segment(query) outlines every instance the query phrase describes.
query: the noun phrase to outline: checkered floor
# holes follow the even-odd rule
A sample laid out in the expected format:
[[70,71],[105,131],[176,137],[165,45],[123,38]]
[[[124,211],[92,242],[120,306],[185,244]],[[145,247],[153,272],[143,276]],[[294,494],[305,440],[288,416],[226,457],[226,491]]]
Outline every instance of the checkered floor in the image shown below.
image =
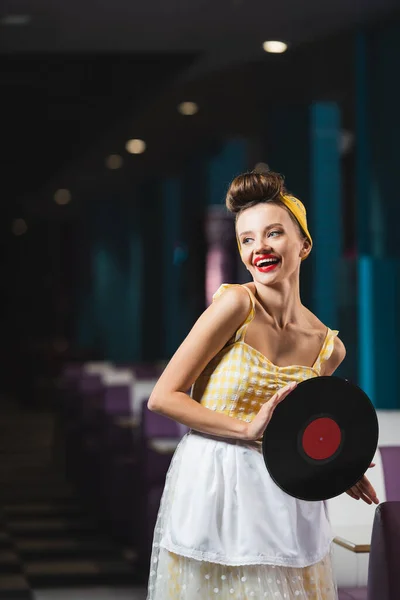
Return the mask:
[[68,590],[59,590],[55,589],[47,590],[42,590],[34,593],[34,600],[146,600],[146,592],[145,588],[135,588],[137,587],[122,588],[100,587],[102,588],[76,588]]
[[[128,553],[108,539],[79,509],[74,503],[54,502],[4,505],[2,509],[0,539],[0,599],[9,600],[14,598],[27,599],[39,598],[43,596],[33,596],[33,590],[48,588],[71,588],[71,586],[133,586],[135,582],[135,572]],[[112,597],[119,598],[115,593]]]
[[54,459],[54,416],[47,411],[26,410],[12,404],[2,403],[0,398],[0,600],[91,600],[126,600],[143,600],[145,596],[143,575],[140,582],[134,566],[134,554],[132,550],[123,548],[111,540],[108,534],[82,509],[73,491],[66,481],[61,468],[56,467]]

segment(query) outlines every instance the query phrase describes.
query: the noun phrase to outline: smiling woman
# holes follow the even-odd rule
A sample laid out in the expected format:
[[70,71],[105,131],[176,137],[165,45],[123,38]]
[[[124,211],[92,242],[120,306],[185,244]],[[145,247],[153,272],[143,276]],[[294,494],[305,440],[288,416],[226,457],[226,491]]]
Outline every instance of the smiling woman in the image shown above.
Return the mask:
[[[155,530],[149,584],[149,600],[190,600],[266,598],[277,600],[338,600],[331,566],[330,549],[333,537],[323,502],[307,502],[290,496],[276,485],[265,468],[259,442],[273,415],[275,407],[302,381],[315,377],[332,374],[344,358],[345,350],[335,331],[327,327],[301,303],[299,288],[300,264],[311,252],[312,241],[303,204],[284,189],[282,177],[276,174],[246,173],[233,180],[227,196],[227,207],[236,214],[236,230],[241,258],[254,280],[246,285],[223,285],[214,295],[214,301],[201,316],[175,354],[155,387],[148,404],[149,408],[187,425],[191,430],[179,444],[168,473]],[[192,387],[190,396],[184,391]]]

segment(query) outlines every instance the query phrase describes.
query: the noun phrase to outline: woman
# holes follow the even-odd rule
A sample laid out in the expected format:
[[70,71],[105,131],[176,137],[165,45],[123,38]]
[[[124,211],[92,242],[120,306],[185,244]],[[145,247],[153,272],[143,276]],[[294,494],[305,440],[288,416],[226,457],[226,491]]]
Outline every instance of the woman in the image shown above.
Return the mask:
[[[324,503],[297,500],[283,492],[271,479],[263,461],[260,441],[276,406],[304,379],[333,373],[344,359],[345,349],[339,337],[302,304],[299,291],[300,263],[311,253],[312,241],[307,225],[305,208],[299,200],[287,194],[280,175],[271,172],[266,174],[248,173],[237,177],[230,186],[226,200],[227,208],[236,214],[236,232],[242,260],[254,281],[244,285],[223,285],[214,296],[214,302],[201,316],[170,362],[149,399],[148,408],[190,427],[190,431],[180,443],[171,462],[155,530],[149,584],[148,600],[269,598],[275,600],[335,600],[337,595],[330,562],[331,533]],[[350,495],[370,503],[378,501],[371,485],[365,477],[349,491]],[[193,384],[191,397],[184,392]]]

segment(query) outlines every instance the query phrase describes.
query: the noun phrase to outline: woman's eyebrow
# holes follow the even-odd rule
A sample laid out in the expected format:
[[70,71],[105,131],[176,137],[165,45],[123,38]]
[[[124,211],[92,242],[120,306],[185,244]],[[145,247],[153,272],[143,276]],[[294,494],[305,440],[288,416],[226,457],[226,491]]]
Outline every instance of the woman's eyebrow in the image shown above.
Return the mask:
[[[274,223],[269,225],[264,229],[266,230],[270,229],[276,226],[281,226],[282,228],[282,224],[280,223]],[[252,230],[248,230],[240,233],[239,232],[239,236],[248,235],[254,232]]]

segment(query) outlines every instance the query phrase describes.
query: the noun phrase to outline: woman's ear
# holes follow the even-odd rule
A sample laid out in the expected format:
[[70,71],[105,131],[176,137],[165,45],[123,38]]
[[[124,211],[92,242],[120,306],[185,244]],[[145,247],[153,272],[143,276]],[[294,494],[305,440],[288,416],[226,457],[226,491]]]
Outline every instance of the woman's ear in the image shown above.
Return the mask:
[[300,253],[300,257],[303,259],[307,257],[311,251],[312,246],[308,238],[305,238],[303,242],[303,246]]

